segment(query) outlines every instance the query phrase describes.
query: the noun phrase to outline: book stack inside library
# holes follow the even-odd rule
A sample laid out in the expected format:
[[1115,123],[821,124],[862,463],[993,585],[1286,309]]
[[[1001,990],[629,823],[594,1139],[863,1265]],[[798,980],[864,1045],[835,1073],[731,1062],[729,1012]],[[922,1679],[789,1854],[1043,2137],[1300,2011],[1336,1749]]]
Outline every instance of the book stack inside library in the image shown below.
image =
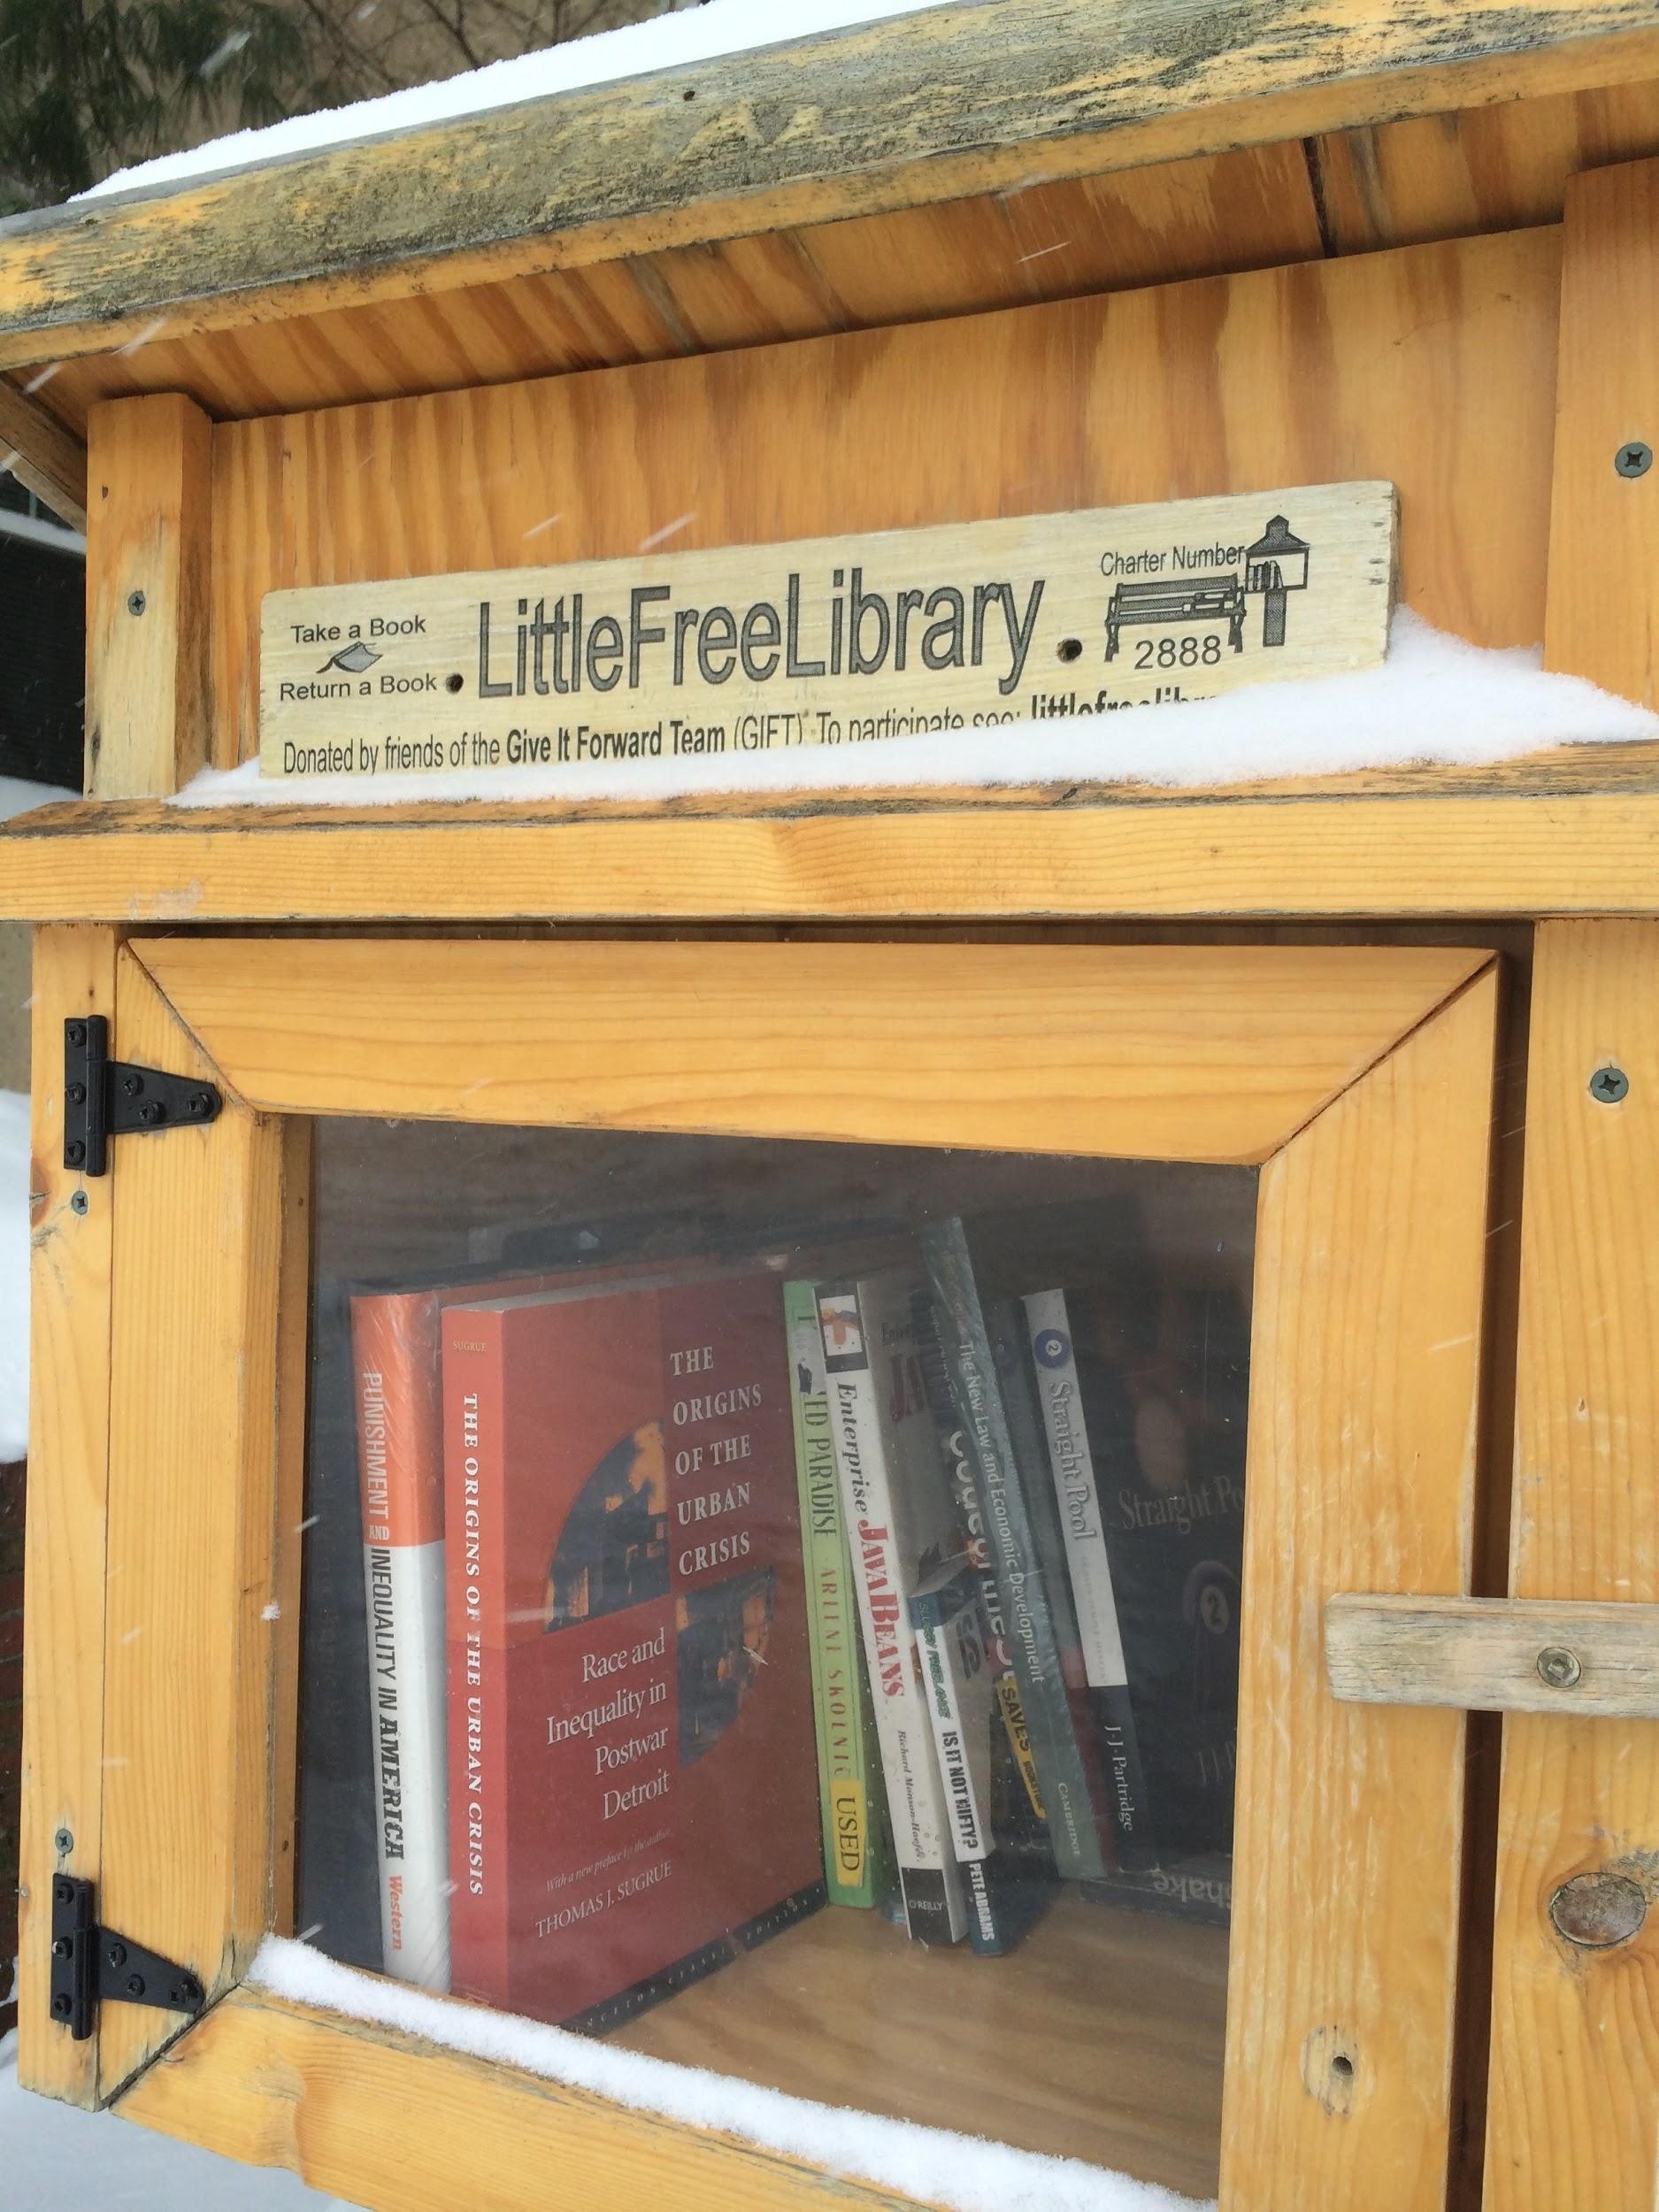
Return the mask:
[[319,1122],[303,1586],[298,1931],[327,1954],[404,1982],[848,2104],[955,2125],[1202,2188],[1213,2154],[1231,1879],[1255,1176],[1245,1170],[764,1141]]

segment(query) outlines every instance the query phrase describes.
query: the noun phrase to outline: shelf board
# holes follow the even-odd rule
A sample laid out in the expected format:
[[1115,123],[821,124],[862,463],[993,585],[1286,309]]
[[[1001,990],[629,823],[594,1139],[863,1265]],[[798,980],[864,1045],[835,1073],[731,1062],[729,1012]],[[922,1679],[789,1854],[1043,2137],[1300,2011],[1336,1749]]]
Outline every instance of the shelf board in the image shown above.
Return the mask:
[[613,2033],[608,2039],[641,2052],[826,2102],[1002,2140],[1033,2151],[1083,2159],[1205,2200],[1217,2188],[1228,1931],[1167,1916],[1094,1905],[1069,1887],[1025,1943],[1003,1960],[925,1947],[872,1913],[831,1907]]
[[664,803],[513,804],[179,809],[150,801],[45,807],[0,829],[0,919],[127,924],[857,921],[1502,917],[1659,913],[1659,747],[1646,743],[1570,749],[1484,771],[1400,771],[1198,793],[1087,788],[726,795]]

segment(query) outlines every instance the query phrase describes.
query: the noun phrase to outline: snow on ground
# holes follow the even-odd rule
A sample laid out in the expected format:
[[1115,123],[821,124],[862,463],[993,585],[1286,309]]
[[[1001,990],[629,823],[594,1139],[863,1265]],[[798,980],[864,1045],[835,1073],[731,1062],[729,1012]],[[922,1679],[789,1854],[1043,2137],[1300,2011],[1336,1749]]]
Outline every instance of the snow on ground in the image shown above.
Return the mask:
[[988,2140],[814,2102],[705,2070],[651,2058],[528,2019],[458,2002],[340,1965],[300,1942],[267,1937],[248,1978],[288,1999],[406,2031],[442,2046],[597,2093],[634,2109],[727,2132],[849,2177],[863,2178],[961,2212],[1200,2212],[1195,2201],[1071,2159],[1042,2156]]
[[101,2212],[182,2212],[185,2207],[204,2207],[206,2212],[326,2212],[343,2201],[319,2196],[287,2171],[247,2168],[105,2115],[90,2115],[25,2092],[16,2082],[14,2032],[0,2039],[0,2200],[7,2212],[78,2212],[95,2206]]
[[786,43],[946,4],[946,0],[709,0],[709,4],[503,61],[445,80],[231,135],[113,173],[82,197],[158,186],[194,176],[270,162],[354,140],[425,126],[578,88],[644,75],[728,54]]
[[777,792],[1098,781],[1182,788],[1404,764],[1480,765],[1569,743],[1609,742],[1659,737],[1659,717],[1576,678],[1542,672],[1537,649],[1486,650],[1436,630],[1404,608],[1395,611],[1386,662],[1375,669],[1288,683],[1252,685],[1217,698],[865,742],[615,764],[376,777],[259,778],[257,763],[199,775],[173,802],[180,805],[334,803],[359,806],[419,799],[656,798],[739,788]]

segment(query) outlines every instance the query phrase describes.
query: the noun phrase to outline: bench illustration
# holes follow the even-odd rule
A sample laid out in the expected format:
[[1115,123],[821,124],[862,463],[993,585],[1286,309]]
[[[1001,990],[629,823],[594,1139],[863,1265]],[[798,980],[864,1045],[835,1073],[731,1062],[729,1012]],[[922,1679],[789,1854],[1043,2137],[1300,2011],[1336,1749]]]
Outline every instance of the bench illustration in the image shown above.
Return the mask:
[[1246,598],[1243,584],[1236,574],[1211,574],[1181,580],[1118,583],[1113,589],[1106,615],[1107,644],[1105,657],[1110,663],[1118,652],[1122,629],[1132,625],[1214,621],[1226,621],[1229,642],[1235,652],[1242,652]]

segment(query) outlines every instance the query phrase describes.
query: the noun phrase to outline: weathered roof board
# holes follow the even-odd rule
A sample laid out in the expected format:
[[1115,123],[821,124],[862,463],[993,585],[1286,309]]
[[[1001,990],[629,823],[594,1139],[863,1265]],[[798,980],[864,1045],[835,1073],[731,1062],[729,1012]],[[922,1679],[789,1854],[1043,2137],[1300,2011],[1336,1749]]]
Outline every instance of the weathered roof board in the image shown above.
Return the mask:
[[79,204],[0,227],[0,366],[113,349],[164,315],[174,334],[819,222],[1277,142],[1406,116],[1659,77],[1659,29],[1647,0],[1525,0],[1480,8],[1447,0],[1259,0],[1240,8],[1140,0],[967,0],[962,4],[581,91],[168,188]]

